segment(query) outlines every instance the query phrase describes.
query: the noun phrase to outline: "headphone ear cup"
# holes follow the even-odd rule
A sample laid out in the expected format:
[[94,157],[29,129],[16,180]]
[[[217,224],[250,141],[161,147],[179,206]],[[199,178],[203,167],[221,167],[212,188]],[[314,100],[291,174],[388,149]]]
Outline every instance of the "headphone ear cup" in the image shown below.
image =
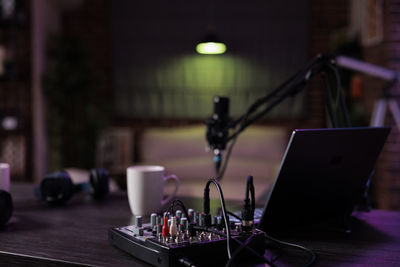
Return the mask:
[[58,204],[62,204],[67,201],[72,197],[74,190],[74,186],[71,179],[68,174],[64,171],[59,171],[61,172],[52,173],[45,176],[42,181],[40,185],[41,196],[46,202],[51,203]]
[[11,194],[6,191],[2,190],[0,190],[0,226],[2,226],[6,224],[8,222],[12,215],[13,209],[13,204]]
[[107,171],[101,168],[97,168],[99,169],[92,169],[90,172],[90,182],[93,190],[92,193],[94,198],[97,199],[103,199],[109,192],[109,176]]

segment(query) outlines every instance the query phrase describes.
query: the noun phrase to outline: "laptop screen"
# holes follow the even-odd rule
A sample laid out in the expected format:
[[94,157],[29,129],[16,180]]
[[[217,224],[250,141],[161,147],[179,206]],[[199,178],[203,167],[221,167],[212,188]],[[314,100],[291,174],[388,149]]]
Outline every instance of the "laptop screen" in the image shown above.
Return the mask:
[[351,214],[357,201],[361,198],[367,182],[372,172],[376,161],[390,131],[390,127],[362,127],[358,128],[335,128],[294,130],[282,160],[281,165],[267,200],[258,228],[270,234],[290,232],[305,228],[310,230],[317,225],[322,225],[330,223],[335,223],[334,227],[345,227],[345,223]]

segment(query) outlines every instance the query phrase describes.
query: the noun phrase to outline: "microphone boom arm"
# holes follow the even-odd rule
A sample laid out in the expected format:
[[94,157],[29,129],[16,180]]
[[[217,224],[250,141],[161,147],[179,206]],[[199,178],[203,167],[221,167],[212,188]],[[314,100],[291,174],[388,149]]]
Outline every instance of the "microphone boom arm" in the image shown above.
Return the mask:
[[[245,130],[249,126],[264,116],[276,106],[288,97],[293,96],[305,89],[310,79],[320,73],[323,79],[327,97],[326,108],[333,127],[338,127],[339,122],[336,117],[332,103],[333,96],[329,85],[331,76],[328,73],[332,74],[336,82],[336,112],[341,111],[344,127],[350,127],[350,122],[341,86],[340,76],[337,67],[341,67],[361,72],[390,81],[393,85],[396,84],[400,77],[399,73],[368,63],[360,61],[341,55],[323,54],[319,54],[304,68],[298,71],[282,84],[267,95],[255,101],[241,117],[219,129],[219,133],[224,132],[224,137],[220,136],[217,145],[224,149],[226,145],[231,140],[233,144],[239,134]],[[396,117],[396,123],[398,120],[400,130],[400,109],[397,109]],[[218,180],[222,178],[225,166],[218,176]],[[264,109],[254,114],[260,107],[268,104]],[[217,150],[216,158],[221,155],[217,146]],[[234,133],[227,134],[231,129]],[[227,154],[229,155],[231,147]]]
[[[226,142],[228,142],[235,138],[249,126],[259,119],[261,118],[289,96],[293,96],[301,92],[307,86],[310,79],[316,75],[328,71],[326,70],[335,68],[334,63],[335,63],[334,56],[324,54],[320,54],[313,59],[306,67],[295,74],[268,95],[259,99],[250,107],[246,113],[233,123],[233,127],[240,125],[238,129],[231,135],[227,138]],[[248,117],[258,109],[262,105],[274,98],[277,97],[267,107],[252,118],[248,120]],[[327,105],[328,113],[333,114],[332,108],[330,102]],[[340,106],[343,110],[344,116],[347,112],[344,106]],[[337,84],[340,91],[340,84]],[[281,96],[277,94],[282,93]]]

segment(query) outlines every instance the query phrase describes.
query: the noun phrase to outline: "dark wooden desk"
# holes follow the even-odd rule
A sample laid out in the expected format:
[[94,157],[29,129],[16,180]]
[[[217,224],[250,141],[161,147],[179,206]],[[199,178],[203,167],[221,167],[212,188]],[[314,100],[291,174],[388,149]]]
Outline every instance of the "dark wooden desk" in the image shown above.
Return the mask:
[[[93,201],[87,194],[76,194],[64,207],[52,207],[45,204],[36,199],[33,194],[33,185],[23,184],[13,184],[11,188],[14,204],[14,214],[12,220],[5,228],[0,230],[0,266],[75,266],[79,265],[88,266],[148,266],[144,263],[108,244],[107,230],[112,227],[127,225],[131,223],[132,218],[125,192],[112,193],[106,201],[100,202]],[[400,212],[380,211],[375,210],[369,213],[357,213],[353,225],[353,233],[348,239],[341,235],[333,235],[327,236],[317,235],[289,240],[313,249],[318,256],[315,266],[353,266],[357,265],[376,266],[400,266]],[[278,266],[289,264],[283,255],[277,262]],[[201,202],[195,202],[194,208],[200,208]]]

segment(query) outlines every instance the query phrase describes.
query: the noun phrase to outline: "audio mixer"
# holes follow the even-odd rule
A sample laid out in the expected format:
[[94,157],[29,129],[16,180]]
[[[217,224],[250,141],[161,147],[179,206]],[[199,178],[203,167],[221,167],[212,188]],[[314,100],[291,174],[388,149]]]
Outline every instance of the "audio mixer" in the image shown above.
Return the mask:
[[[128,253],[135,257],[155,266],[221,266],[228,262],[226,228],[223,227],[228,224],[230,228],[230,238],[231,250],[234,254],[235,260],[239,261],[245,257],[247,263],[249,258],[256,258],[264,254],[264,233],[255,228],[247,229],[243,229],[241,223],[231,223],[225,224],[223,218],[211,216],[211,226],[205,227],[205,214],[189,209],[188,211],[189,221],[179,209],[174,215],[166,213],[162,216],[155,213],[151,214],[149,223],[142,223],[142,216],[136,216],[134,225],[113,228],[109,230],[109,240],[111,244]],[[246,242],[246,246],[242,245]]]

